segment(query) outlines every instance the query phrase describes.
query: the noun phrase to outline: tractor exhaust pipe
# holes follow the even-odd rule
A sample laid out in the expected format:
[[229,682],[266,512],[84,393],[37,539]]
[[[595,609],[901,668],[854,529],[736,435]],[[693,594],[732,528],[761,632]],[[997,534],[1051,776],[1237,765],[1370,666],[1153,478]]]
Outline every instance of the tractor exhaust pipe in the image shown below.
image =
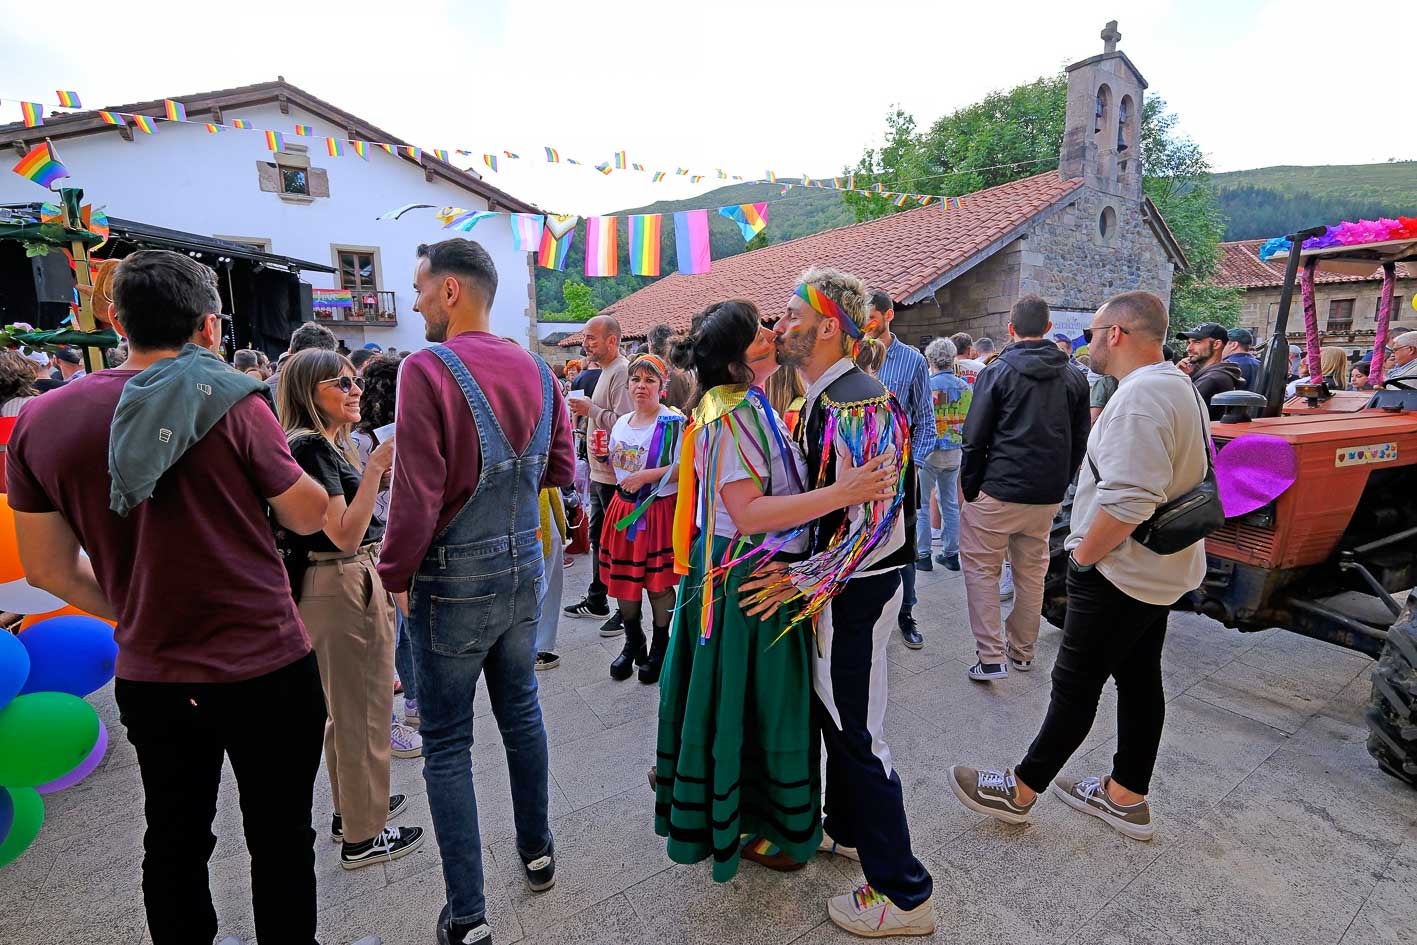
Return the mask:
[[1302,243],[1308,238],[1322,235],[1328,230],[1324,225],[1303,230],[1285,237],[1291,244],[1275,324],[1267,346],[1262,366],[1263,390],[1267,402],[1262,416],[1275,417],[1281,415],[1288,372],[1289,346],[1287,340],[1287,323],[1299,266]]

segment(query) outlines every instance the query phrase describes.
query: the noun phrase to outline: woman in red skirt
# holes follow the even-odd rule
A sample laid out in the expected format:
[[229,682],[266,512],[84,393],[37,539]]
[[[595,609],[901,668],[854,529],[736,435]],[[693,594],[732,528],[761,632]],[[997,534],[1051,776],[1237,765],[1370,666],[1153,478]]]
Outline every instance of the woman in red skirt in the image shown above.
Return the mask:
[[[654,354],[640,354],[630,363],[627,379],[634,411],[618,420],[609,434],[609,462],[617,476],[617,493],[607,509],[598,565],[609,594],[617,600],[625,631],[625,648],[609,667],[612,679],[627,680],[637,664],[641,683],[657,684],[665,653],[679,576],[674,570],[672,534],[678,471],[678,449],[685,417],[662,402],[669,367]],[[641,613],[643,593],[649,596],[652,614],[652,638],[647,648]]]

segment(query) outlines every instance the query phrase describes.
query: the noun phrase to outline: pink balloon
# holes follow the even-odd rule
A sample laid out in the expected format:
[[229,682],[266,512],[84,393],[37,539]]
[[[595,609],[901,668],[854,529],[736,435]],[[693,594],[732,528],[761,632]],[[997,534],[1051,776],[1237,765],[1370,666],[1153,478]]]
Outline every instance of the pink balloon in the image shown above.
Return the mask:
[[100,718],[99,725],[98,738],[90,754],[75,768],[59,778],[45,784],[39,785],[34,789],[41,795],[53,793],[77,785],[94,771],[101,763],[105,757],[108,744],[108,737],[105,725]]

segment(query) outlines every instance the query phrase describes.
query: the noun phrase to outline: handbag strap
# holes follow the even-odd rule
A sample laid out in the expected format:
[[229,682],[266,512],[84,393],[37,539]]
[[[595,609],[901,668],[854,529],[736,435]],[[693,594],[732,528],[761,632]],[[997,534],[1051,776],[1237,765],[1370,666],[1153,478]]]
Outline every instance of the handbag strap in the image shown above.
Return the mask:
[[[1210,419],[1209,412],[1203,400],[1192,384],[1192,392],[1195,397],[1201,412],[1202,422],[1202,437],[1206,447],[1205,451],[1207,468],[1202,478],[1202,483],[1212,475],[1215,450],[1209,427]],[[1100,482],[1100,473],[1089,451],[1085,449],[1085,455],[1096,482]]]

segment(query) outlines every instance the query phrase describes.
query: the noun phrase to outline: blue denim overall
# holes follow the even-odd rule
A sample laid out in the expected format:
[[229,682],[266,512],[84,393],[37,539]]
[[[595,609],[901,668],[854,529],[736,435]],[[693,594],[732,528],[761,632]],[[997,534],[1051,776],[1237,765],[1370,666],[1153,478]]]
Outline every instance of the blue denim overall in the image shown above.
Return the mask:
[[512,449],[487,400],[461,359],[445,345],[430,348],[445,363],[461,388],[475,420],[481,452],[481,468],[476,491],[446,528],[434,538],[410,588],[408,631],[414,646],[428,799],[441,856],[450,917],[461,924],[484,919],[482,848],[471,764],[475,689],[481,673],[503,738],[510,778],[518,850],[525,863],[551,852],[552,839],[548,821],[548,755],[535,671],[535,641],[544,576],[538,501],[551,436],[552,374],[537,357],[544,410],[527,448],[520,456]]

